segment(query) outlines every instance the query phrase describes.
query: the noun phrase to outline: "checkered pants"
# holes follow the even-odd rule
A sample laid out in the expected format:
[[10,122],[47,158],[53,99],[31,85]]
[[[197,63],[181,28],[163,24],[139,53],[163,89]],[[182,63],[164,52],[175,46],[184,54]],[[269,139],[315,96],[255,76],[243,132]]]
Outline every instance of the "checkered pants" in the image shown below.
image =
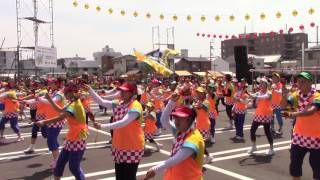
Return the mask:
[[86,145],[87,141],[86,140],[82,140],[72,141],[67,140],[64,142],[64,146],[63,148],[68,151],[82,151],[86,149]]
[[320,149],[320,138],[316,138],[308,137],[303,136],[296,133],[293,133],[292,144],[298,145],[298,146],[307,148],[312,149]]
[[270,116],[255,115],[253,121],[261,123],[271,123],[272,119],[273,119],[272,115]]
[[133,151],[125,150],[121,150],[114,148],[112,148],[111,151],[113,158],[114,162],[117,163],[139,163],[142,158],[143,154],[144,154],[144,150],[131,150]]
[[144,133],[145,139],[149,140],[154,138],[154,133],[148,132],[146,132]]
[[65,124],[66,120],[62,120],[54,123],[51,123],[47,125],[49,128],[63,128]]
[[277,109],[281,109],[280,105],[276,104],[272,104],[272,108],[273,110]]

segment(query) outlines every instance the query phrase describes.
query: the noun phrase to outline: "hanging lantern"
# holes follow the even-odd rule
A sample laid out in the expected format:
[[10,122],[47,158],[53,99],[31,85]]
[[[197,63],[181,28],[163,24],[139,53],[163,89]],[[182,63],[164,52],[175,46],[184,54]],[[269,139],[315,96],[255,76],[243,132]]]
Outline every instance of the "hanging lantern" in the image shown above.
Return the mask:
[[225,35],[225,39],[228,39],[230,37],[227,35]]
[[235,17],[236,16],[233,15],[229,16],[229,20],[232,21],[236,20],[235,19]]
[[243,35],[241,34],[239,34],[239,39],[242,39],[243,37]]
[[74,1],[73,4],[74,7],[77,7],[78,6],[78,2],[76,1]]
[[206,18],[205,16],[201,16],[200,20],[203,22],[207,19]]
[[260,18],[262,20],[264,20],[266,17],[267,16],[263,13],[261,13]]
[[109,14],[112,14],[113,13],[113,9],[111,8],[108,9]]
[[162,14],[158,17],[160,17],[160,20],[164,20],[164,15]]
[[251,38],[250,34],[246,34],[246,39],[250,39]]
[[139,15],[137,11],[136,10],[133,14],[134,17],[138,17],[138,15]]
[[264,38],[266,37],[266,33],[264,32],[260,35]]
[[253,38],[256,39],[257,39],[258,35],[257,37],[257,33],[254,33]]
[[245,15],[245,19],[246,21],[250,20],[250,15],[248,14]]
[[299,28],[301,31],[304,31],[304,25],[300,25]]
[[202,37],[205,37],[205,34],[203,32]]
[[232,35],[232,39],[236,39],[236,36],[234,35]]
[[315,27],[315,23],[313,22],[311,22],[310,25],[311,27]]
[[222,35],[219,35],[219,39],[223,38],[222,37]]
[[291,27],[290,27],[288,32],[290,33],[293,32],[293,28]]
[[187,21],[191,22],[190,21],[192,20],[192,16],[190,15],[187,16]]
[[275,33],[272,31],[269,33],[270,37],[274,37]]
[[220,16],[218,15],[215,16],[215,21],[218,21],[216,22],[220,21]]
[[283,28],[282,30],[281,28],[279,31],[280,34],[283,34],[284,32]]
[[198,33],[195,35],[200,36],[200,33]]
[[282,15],[281,12],[278,11],[276,14],[277,19],[278,18],[281,18]]
[[101,7],[99,6],[97,6],[96,9],[96,11],[100,12],[101,11]]
[[298,14],[298,11],[297,10],[293,10],[292,14],[295,18]]
[[124,10],[121,10],[120,14],[123,16],[125,16],[125,14],[126,14]]
[[316,12],[315,11],[313,8],[310,8],[308,11],[309,14],[312,15]]
[[89,4],[86,3],[84,6],[85,9],[89,9],[90,8]]
[[179,18],[175,15],[172,17],[173,21],[177,21],[178,19]]
[[218,37],[214,34],[213,37],[214,38]]
[[151,18],[151,14],[149,13],[147,13],[146,16],[146,18],[150,19]]
[[210,38],[210,34],[207,34],[207,37]]

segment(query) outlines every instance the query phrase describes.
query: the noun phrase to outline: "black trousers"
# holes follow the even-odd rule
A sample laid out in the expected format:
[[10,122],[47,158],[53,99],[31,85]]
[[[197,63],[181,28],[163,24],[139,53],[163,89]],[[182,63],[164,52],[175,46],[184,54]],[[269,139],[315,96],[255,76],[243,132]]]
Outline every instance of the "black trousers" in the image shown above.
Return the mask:
[[251,137],[251,141],[255,142],[256,140],[256,132],[257,130],[260,125],[263,125],[265,134],[268,140],[269,144],[273,144],[273,138],[271,134],[270,127],[270,123],[262,123],[253,121],[251,126],[250,133]]
[[232,109],[233,105],[226,105],[226,112],[229,119],[230,120],[234,120],[232,112]]
[[32,120],[35,120],[36,116],[37,109],[30,109],[30,116]]
[[115,163],[116,180],[136,180],[136,175],[138,168],[139,163]]
[[293,144],[292,143],[290,152],[291,150],[290,160],[291,158],[290,167],[290,172],[291,176],[298,177],[302,176],[302,168],[303,160],[307,152],[308,153],[309,152],[310,153],[309,158],[309,163],[313,171],[313,178],[317,180],[320,180],[320,149],[310,149],[296,145]]

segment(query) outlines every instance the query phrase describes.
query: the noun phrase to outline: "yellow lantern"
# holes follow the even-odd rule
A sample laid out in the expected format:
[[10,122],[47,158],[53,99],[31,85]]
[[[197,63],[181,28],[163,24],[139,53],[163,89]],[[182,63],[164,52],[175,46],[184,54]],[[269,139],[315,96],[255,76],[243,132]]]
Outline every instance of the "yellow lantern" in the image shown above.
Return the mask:
[[160,20],[164,20],[164,15],[162,13],[160,16]]
[[298,11],[297,10],[293,10],[292,14],[295,18],[298,14]]
[[136,10],[133,14],[134,17],[138,17],[138,12]]
[[78,2],[76,1],[74,1],[73,4],[74,7],[77,7],[78,6]]
[[101,11],[101,7],[99,6],[97,6],[96,9],[96,11],[100,12]]
[[245,19],[246,21],[250,20],[250,15],[248,14],[245,15]]
[[89,4],[85,4],[84,7],[85,9],[89,9]]
[[260,14],[260,19],[263,20],[266,18],[266,15],[263,13]]
[[175,15],[171,18],[175,21],[179,20],[177,19],[179,18]]
[[310,8],[308,11],[309,14],[312,15],[316,12],[315,11],[313,8]]
[[125,15],[125,11],[123,10],[122,9],[120,13],[123,17]]
[[146,16],[148,19],[151,18],[151,14],[149,13],[147,13]]
[[113,9],[111,8],[108,9],[109,14],[112,14],[113,13]]
[[191,21],[192,20],[192,16],[190,15],[187,16],[187,21]]
[[281,18],[282,15],[281,12],[278,11],[276,14],[277,19],[278,18]]
[[207,19],[206,18],[205,16],[201,16],[200,20],[203,22]]
[[216,22],[220,21],[220,16],[218,15],[215,16],[215,21],[218,21]]
[[232,21],[236,20],[235,19],[235,17],[236,16],[233,15],[229,16],[229,20]]

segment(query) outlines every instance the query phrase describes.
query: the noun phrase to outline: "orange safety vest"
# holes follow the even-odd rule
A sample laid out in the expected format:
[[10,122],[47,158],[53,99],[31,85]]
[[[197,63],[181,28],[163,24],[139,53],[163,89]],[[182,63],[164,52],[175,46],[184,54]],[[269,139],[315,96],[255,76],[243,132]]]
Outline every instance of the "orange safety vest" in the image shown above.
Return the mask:
[[[295,124],[293,132],[299,135],[306,137],[316,138],[320,138],[320,111],[316,111],[316,112],[310,115],[306,116],[300,116],[296,118],[296,124]],[[315,93],[309,100],[310,103],[316,99],[319,101],[320,99],[320,93]]]
[[[205,130],[210,129],[210,123],[209,114],[208,110],[206,110],[202,108],[198,109],[197,109],[196,126],[197,129],[201,130]],[[210,106],[207,100],[201,103],[208,103],[209,108],[210,110]]]
[[269,99],[258,99],[257,102],[257,108],[255,114],[261,116],[272,116],[273,114],[272,106],[271,105],[271,100]]
[[282,84],[280,83],[275,84],[276,87],[275,88],[272,92],[272,104],[276,105],[280,105],[280,103],[282,99],[282,94],[280,93],[275,92],[275,90],[279,91],[282,87]]
[[[156,116],[155,112],[152,112],[150,114],[150,115],[145,118],[145,125],[144,132],[147,133],[153,133],[157,131],[156,121],[155,117],[156,119],[155,115]],[[153,115],[153,118],[149,117],[152,116]],[[152,115],[151,114],[152,113]]]
[[210,96],[208,97],[209,107],[209,113],[213,113],[215,118],[215,121],[218,116],[218,114],[216,110],[216,103],[215,99],[214,99]]
[[[52,106],[51,105],[47,105],[48,107],[48,111],[46,112],[47,116],[47,118],[52,118],[57,116],[61,114],[60,113],[54,110]],[[58,93],[61,97],[63,99],[57,102],[55,103],[61,108],[65,107],[64,106],[64,100],[63,100],[64,97],[62,93],[58,92],[57,95]]]
[[67,108],[73,110],[74,115],[72,116],[68,116],[67,119],[66,117],[69,128],[66,138],[69,141],[74,141],[83,140],[87,138],[88,134],[88,127],[86,123],[84,107],[79,99],[73,103]]
[[233,104],[233,96],[234,92],[232,88],[232,85],[229,83],[227,83],[224,89],[225,93],[228,93],[228,91],[231,87],[231,96],[229,97],[226,96],[225,99],[226,104],[231,105],[229,104]]
[[144,135],[143,131],[141,127],[141,123],[143,119],[142,112],[142,107],[140,103],[136,100],[135,100],[128,105],[127,110],[121,112],[129,112],[130,110],[134,110],[134,111],[139,113],[140,114],[138,118],[130,123],[124,127],[118,129],[114,129],[113,134],[112,147],[119,150],[143,150],[144,148]]
[[[235,109],[242,111],[245,111],[247,108],[247,104],[237,101],[235,103]],[[240,99],[246,99],[248,96],[249,95],[244,92],[243,91],[240,95]]]

